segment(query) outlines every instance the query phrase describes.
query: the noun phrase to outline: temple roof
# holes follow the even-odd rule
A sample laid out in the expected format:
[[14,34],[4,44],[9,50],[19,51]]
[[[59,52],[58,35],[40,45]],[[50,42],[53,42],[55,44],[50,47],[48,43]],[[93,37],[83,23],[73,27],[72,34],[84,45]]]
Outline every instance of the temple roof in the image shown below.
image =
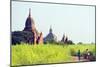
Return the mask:
[[31,16],[31,9],[29,9],[29,14],[26,20],[25,25],[24,31],[32,31],[34,29],[35,31],[35,24],[33,18]]
[[54,34],[53,34],[51,26],[50,27],[49,32],[47,36],[44,38],[44,42],[49,41],[56,41],[57,39],[56,35]]

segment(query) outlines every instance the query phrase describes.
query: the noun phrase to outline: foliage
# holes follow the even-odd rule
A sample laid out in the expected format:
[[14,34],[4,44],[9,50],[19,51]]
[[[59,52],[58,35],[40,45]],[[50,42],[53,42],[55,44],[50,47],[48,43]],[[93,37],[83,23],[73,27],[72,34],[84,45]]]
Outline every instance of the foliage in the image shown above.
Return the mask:
[[34,39],[33,41],[33,33],[28,31],[14,31],[16,32],[12,32],[12,42],[13,46],[15,44],[20,44],[21,42],[28,43],[33,43]]
[[72,40],[68,40],[67,43],[68,44],[72,45],[73,44],[74,44]]
[[68,62],[73,61],[72,59],[72,55],[78,53],[76,52],[80,49],[81,54],[87,49],[88,49],[95,54],[95,45],[86,45],[88,44],[79,45],[81,44],[77,45],[62,45],[50,44],[42,45],[44,44],[36,45],[31,45],[23,43],[20,45],[18,44],[14,45],[16,46],[12,45],[12,66],[19,65],[23,65],[36,64],[40,64],[55,63]]
[[81,42],[77,43],[80,44],[84,44]]
[[96,52],[95,45],[93,44],[78,44],[76,45],[71,45],[67,46],[71,49],[69,49],[70,53],[72,56],[76,56],[77,55],[77,51],[80,50],[81,54],[81,56],[84,52],[85,50],[86,52],[86,48],[87,49],[93,53],[94,56]]

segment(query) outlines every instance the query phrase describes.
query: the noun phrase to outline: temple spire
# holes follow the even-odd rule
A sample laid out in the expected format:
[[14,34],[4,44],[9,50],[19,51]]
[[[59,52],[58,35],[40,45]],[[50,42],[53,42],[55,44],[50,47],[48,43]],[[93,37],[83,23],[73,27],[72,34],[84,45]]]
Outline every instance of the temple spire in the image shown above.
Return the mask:
[[31,17],[31,8],[29,8],[29,17]]
[[50,26],[50,28],[49,32],[52,33],[52,26]]

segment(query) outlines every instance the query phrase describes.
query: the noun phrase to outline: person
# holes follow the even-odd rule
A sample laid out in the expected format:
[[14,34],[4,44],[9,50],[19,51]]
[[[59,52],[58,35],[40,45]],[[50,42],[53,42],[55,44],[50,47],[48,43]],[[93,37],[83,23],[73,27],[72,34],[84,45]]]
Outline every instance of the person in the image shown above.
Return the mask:
[[81,54],[79,49],[77,53],[78,59],[80,61]]
[[86,59],[88,59],[90,54],[87,48],[86,50]]
[[92,55],[91,51],[88,51],[87,55],[87,59],[90,60]]

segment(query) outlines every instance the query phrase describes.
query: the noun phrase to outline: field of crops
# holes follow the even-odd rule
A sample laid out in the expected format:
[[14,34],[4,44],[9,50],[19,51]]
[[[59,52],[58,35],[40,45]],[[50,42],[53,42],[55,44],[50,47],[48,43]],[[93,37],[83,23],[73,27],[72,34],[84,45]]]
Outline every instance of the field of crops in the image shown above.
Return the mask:
[[72,55],[76,54],[79,49],[80,49],[81,53],[82,53],[87,49],[89,49],[95,56],[96,51],[95,53],[95,45],[91,44],[84,44],[78,45],[80,44],[76,45],[60,45],[52,44],[40,45],[42,44],[38,45],[32,45],[26,44],[22,44],[20,45],[12,45],[12,66],[19,65],[23,65],[36,64],[40,64],[55,63],[68,62],[73,61],[72,56]]

